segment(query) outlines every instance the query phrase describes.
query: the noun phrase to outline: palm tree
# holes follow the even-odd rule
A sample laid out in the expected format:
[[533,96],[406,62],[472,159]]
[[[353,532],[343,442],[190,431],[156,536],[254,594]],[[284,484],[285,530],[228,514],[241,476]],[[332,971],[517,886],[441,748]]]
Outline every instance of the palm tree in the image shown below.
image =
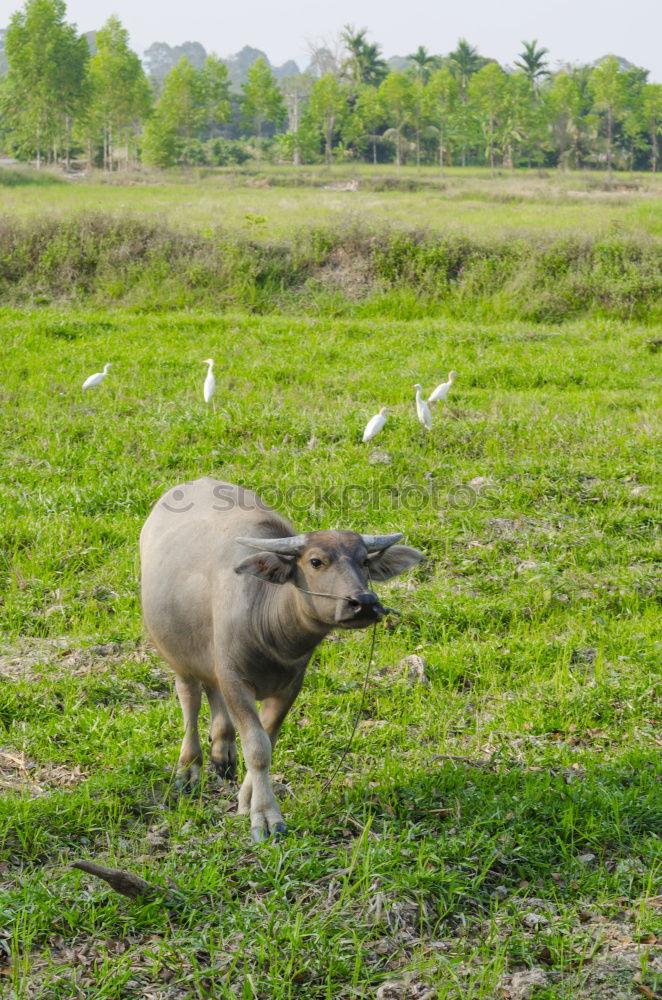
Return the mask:
[[379,85],[388,73],[388,67],[386,62],[381,56],[379,46],[373,43],[364,47],[364,84],[376,86]]
[[519,54],[519,60],[515,61],[515,66],[521,70],[529,80],[533,89],[535,89],[539,79],[550,74],[546,68],[547,64],[543,57],[550,51],[545,48],[537,49],[537,40],[535,39],[531,42],[522,41],[525,50]]
[[459,86],[461,99],[465,104],[468,84],[472,75],[480,69],[484,61],[475,47],[469,45],[466,39],[460,39],[456,50],[449,55],[449,66]]
[[369,44],[367,40],[367,29],[356,30],[352,25],[345,25],[341,37],[346,47],[348,54],[342,68],[344,74],[354,86],[358,87],[363,84],[378,85],[386,75],[388,70],[385,62],[381,57],[378,44]]
[[413,71],[420,78],[423,83],[427,82],[428,77],[433,69],[437,68],[439,61],[437,57],[429,53],[425,46],[420,45],[415,53],[410,54],[406,57],[414,64]]
[[[481,68],[485,61],[479,54],[476,48],[472,46],[464,39],[459,39],[456,51],[449,53],[448,64],[451,72],[457,81],[461,103],[466,109],[468,94],[468,87],[471,76]],[[463,141],[461,148],[461,165],[466,167],[466,146]]]

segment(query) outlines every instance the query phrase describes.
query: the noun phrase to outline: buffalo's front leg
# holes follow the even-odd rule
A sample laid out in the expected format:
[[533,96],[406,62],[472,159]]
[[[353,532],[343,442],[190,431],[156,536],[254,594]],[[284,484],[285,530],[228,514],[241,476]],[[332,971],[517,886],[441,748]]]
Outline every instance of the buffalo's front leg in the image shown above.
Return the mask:
[[[259,716],[263,728],[269,738],[272,750],[278,737],[283,722],[301,688],[303,680],[303,672],[299,678],[283,692],[263,700]],[[252,811],[252,799],[253,789],[251,773],[249,769],[239,791],[238,810],[240,814],[247,814]],[[286,832],[286,827],[283,821],[281,827],[277,832],[281,834]]]
[[272,751],[271,742],[261,723],[257,710],[255,697],[247,685],[240,679],[224,676],[220,680],[221,693],[240,734],[251,792],[248,798],[243,793],[243,785],[240,791],[238,812],[242,814],[250,813],[251,833],[254,840],[258,842],[266,840],[270,834],[281,835],[286,829],[281,812],[272,790],[269,773]]

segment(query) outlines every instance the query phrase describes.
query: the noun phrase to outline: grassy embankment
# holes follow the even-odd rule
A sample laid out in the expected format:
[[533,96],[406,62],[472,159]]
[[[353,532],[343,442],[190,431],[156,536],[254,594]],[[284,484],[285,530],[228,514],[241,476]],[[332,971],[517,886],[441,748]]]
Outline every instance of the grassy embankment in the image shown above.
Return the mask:
[[[579,319],[544,324],[516,317],[517,301],[503,308],[498,322],[458,289],[435,299],[417,249],[398,276],[346,302],[341,289],[305,286],[324,266],[300,253],[302,271],[286,293],[256,296],[251,253],[235,251],[225,313],[212,281],[189,301],[190,282],[179,281],[185,311],[147,310],[139,279],[133,285],[117,267],[114,296],[94,267],[84,276],[79,241],[43,241],[36,257],[25,256],[12,292],[23,308],[4,308],[2,622],[6,639],[0,670],[1,918],[11,962],[2,971],[10,997],[372,997],[382,980],[426,982],[441,1000],[488,1000],[515,992],[531,969],[529,997],[620,999],[661,989],[654,935],[659,934],[659,613],[655,562],[656,333],[642,321],[650,316],[647,293],[637,303],[642,320],[627,319],[616,296]],[[143,645],[136,586],[138,527],[163,488],[208,471],[271,495],[301,529],[341,524],[370,531],[401,530],[427,553],[427,563],[403,581],[378,588],[403,613],[393,631],[380,630],[370,691],[355,746],[336,785],[320,794],[356,712],[369,637],[355,634],[324,644],[278,745],[275,767],[292,836],[273,849],[249,844],[245,821],[232,815],[233,792],[208,777],[200,794],[175,801],[168,796],[181,725],[169,674]],[[76,857],[102,861],[183,890],[183,904],[171,913],[157,903],[130,902],[67,866]],[[452,366],[461,372],[446,409],[426,437],[413,417],[413,382],[429,388]],[[374,447],[359,444],[363,424],[382,402],[395,411]],[[219,366],[216,408],[206,412],[199,397],[206,356]],[[427,661],[428,686],[412,680],[401,658],[417,651]],[[177,270],[186,257],[173,237],[173,282],[163,275],[164,300],[176,303]],[[114,362],[100,390],[83,395],[80,384],[105,361]],[[27,261],[47,262],[29,284]],[[101,309],[99,302],[132,302],[136,308]],[[250,274],[238,293],[238,268]]]

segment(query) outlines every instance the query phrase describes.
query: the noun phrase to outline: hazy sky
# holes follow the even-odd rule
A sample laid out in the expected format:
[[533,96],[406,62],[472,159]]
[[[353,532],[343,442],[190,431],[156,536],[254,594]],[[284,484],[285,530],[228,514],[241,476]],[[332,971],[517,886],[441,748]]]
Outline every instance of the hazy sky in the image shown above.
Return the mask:
[[[406,55],[423,43],[431,52],[444,54],[455,47],[458,37],[465,37],[484,54],[511,65],[521,47],[521,39],[536,39],[550,50],[549,60],[552,68],[559,62],[589,62],[607,53],[615,53],[651,70],[651,79],[662,82],[662,3],[658,0],[471,0],[444,4],[437,0],[340,0],[317,5],[306,0],[241,0],[232,3],[212,0],[160,0],[150,3],[140,0],[67,0],[68,17],[83,31],[99,28],[111,13],[116,13],[130,33],[132,45],[140,55],[152,41],[164,41],[172,45],[189,40],[202,42],[206,49],[226,57],[248,44],[264,50],[274,65],[294,58],[302,69],[308,64],[309,43],[333,39],[345,23],[368,28],[370,39],[380,44],[385,55]],[[11,13],[22,5],[20,0],[0,0],[0,26],[6,25]]]

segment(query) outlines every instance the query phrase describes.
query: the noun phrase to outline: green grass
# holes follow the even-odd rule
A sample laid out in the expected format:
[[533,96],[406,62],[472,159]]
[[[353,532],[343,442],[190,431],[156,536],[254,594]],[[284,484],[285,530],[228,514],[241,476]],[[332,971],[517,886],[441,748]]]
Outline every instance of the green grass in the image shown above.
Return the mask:
[[[491,1000],[504,994],[519,971],[538,969],[534,1000],[631,998],[637,984],[661,992],[653,942],[660,929],[659,665],[656,540],[659,363],[649,328],[598,317],[558,325],[367,315],[361,316],[62,310],[3,310],[3,485],[0,698],[0,946],[11,956],[0,975],[11,998],[119,997],[370,998],[385,980],[427,982],[441,1000]],[[272,499],[300,530],[339,526],[374,532],[402,530],[428,557],[421,568],[379,591],[402,614],[392,631],[380,627],[368,696],[353,749],[332,789],[322,791],[357,712],[370,636],[347,634],[322,646],[277,746],[273,770],[290,794],[282,806],[292,833],[283,843],[262,849],[250,844],[245,820],[232,814],[235,791],[208,777],[200,793],[175,800],[168,794],[182,725],[169,673],[142,639],[137,587],[137,540],[142,520],[163,489],[206,473],[243,483]],[[67,865],[81,857],[134,871],[164,888],[174,879],[185,898],[178,909],[126,900]],[[436,411],[433,431],[426,437],[413,417],[413,382],[432,388],[453,367],[460,373],[447,407]],[[395,411],[372,448],[359,443],[364,423],[385,402]],[[429,686],[412,684],[399,660],[415,651],[426,659]],[[205,411],[201,390],[208,355],[217,361],[216,407]],[[100,389],[82,394],[80,383],[107,360],[114,366]]]
[[[253,238],[270,240],[289,237],[313,218],[318,225],[331,226],[350,220],[407,229],[429,227],[432,231],[481,237],[516,236],[542,232],[602,235],[615,231],[627,236],[662,236],[661,175],[639,174],[614,175],[611,181],[604,173],[519,170],[512,173],[501,171],[493,178],[487,169],[446,170],[442,178],[436,168],[406,168],[397,174],[393,167],[337,166],[332,169],[263,166],[241,170],[223,169],[165,173],[80,177],[59,186],[16,184],[3,190],[2,211],[19,218],[70,218],[82,212],[98,211],[150,218],[187,230],[209,233],[219,226],[249,233]],[[333,185],[357,179],[358,191],[333,190]]]

